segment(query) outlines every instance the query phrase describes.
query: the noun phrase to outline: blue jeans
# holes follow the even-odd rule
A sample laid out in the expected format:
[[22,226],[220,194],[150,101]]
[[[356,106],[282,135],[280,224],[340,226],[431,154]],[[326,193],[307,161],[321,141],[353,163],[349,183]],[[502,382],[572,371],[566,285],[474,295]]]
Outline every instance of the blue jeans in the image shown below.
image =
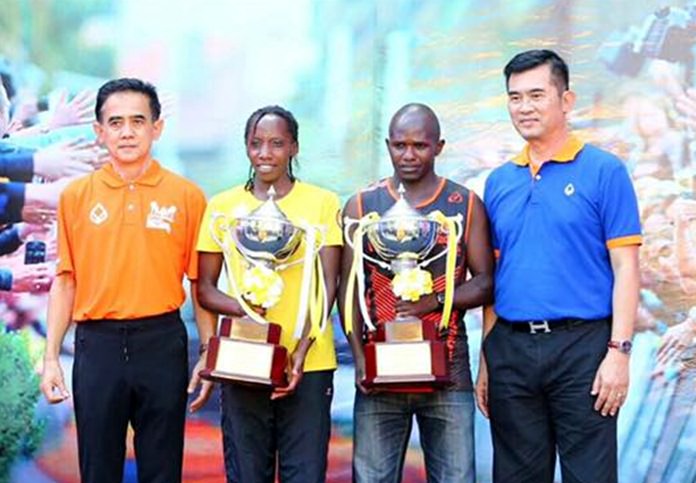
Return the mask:
[[441,391],[430,393],[381,393],[366,395],[356,390],[354,410],[354,436],[353,481],[357,483],[388,483],[401,481],[404,459],[411,431],[412,421],[414,414],[419,428],[421,445],[424,453],[427,481],[431,483],[475,482],[474,461],[474,410],[473,393],[466,391]]

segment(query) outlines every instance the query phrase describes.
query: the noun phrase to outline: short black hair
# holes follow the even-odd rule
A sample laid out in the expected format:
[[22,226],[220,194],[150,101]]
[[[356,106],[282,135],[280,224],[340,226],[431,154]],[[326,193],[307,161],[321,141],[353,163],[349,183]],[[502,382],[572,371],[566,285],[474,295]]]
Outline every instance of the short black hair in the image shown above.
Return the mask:
[[[245,146],[249,143],[255,132],[258,123],[265,115],[274,115],[282,118],[285,122],[289,133],[293,141],[299,145],[299,126],[297,120],[291,112],[280,106],[276,105],[269,105],[256,110],[248,118],[245,126],[244,135]],[[252,191],[254,186],[254,175],[253,168],[250,167],[248,180],[245,185],[245,190]],[[291,157],[288,167],[288,175],[291,181],[295,181],[296,178],[293,172],[293,162],[298,162]]]
[[548,64],[551,70],[552,81],[556,84],[559,94],[561,94],[569,88],[569,71],[566,63],[556,52],[546,49],[535,49],[522,52],[515,55],[507,64],[504,69],[506,88],[509,86],[509,80],[512,74],[521,73],[535,68],[541,65]]
[[161,106],[156,89],[153,85],[149,83],[136,78],[120,78],[109,81],[102,85],[97,94],[95,108],[95,116],[97,121],[101,122],[101,111],[109,96],[116,93],[123,92],[133,92],[140,93],[148,97],[153,122],[159,120],[161,113]]

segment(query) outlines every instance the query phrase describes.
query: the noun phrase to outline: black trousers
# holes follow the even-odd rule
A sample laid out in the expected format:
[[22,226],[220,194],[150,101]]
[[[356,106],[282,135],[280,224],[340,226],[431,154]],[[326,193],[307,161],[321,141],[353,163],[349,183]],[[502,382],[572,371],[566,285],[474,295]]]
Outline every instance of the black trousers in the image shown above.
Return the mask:
[[81,479],[83,483],[121,483],[123,478],[127,426],[133,426],[138,479],[140,483],[172,483],[182,481],[182,468],[187,378],[187,333],[178,311],[157,316],[127,321],[89,321],[77,325],[75,359],[73,369],[73,391],[76,419]]
[[489,409],[494,450],[493,481],[497,483],[553,483],[556,451],[559,452],[563,483],[613,483],[617,481],[616,417],[603,416],[592,408],[596,398],[590,394],[595,374],[607,351],[610,329],[609,322],[592,322],[570,328],[557,329],[550,333],[533,334],[517,331],[502,323],[496,323],[483,345],[489,373]]
[[292,396],[270,401],[271,390],[229,383],[221,385],[222,411],[221,421],[227,481],[231,483],[273,483],[278,468],[278,481],[282,483],[323,483],[326,478],[328,446],[331,426],[330,409],[333,393],[333,370],[306,372]]

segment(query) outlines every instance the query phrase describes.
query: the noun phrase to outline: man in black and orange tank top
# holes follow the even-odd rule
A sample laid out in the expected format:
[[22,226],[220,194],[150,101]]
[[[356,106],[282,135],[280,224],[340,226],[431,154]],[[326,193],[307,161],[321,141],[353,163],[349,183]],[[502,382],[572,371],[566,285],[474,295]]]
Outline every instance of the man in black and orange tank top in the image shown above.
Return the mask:
[[[464,316],[465,310],[490,302],[492,292],[493,256],[485,211],[479,198],[466,188],[435,173],[434,163],[444,146],[437,117],[429,107],[421,104],[408,104],[397,111],[391,121],[386,142],[394,169],[394,174],[361,190],[347,202],[344,215],[350,218],[359,218],[370,212],[384,213],[397,201],[397,186],[404,186],[406,199],[412,207],[425,214],[438,210],[447,216],[462,215],[464,233],[458,246],[453,309],[448,328],[438,334],[446,347],[447,362],[451,383],[445,387],[402,387],[391,390],[370,391],[362,384],[365,368],[363,344],[373,339],[373,333],[364,330],[360,314],[356,311],[352,321],[353,331],[349,338],[355,361],[357,386],[354,410],[354,482],[399,482],[414,414],[418,423],[429,481],[474,482],[473,397]],[[427,323],[438,324],[442,314],[445,279],[445,257],[441,257],[426,267],[433,279],[433,293],[420,297],[416,303],[395,298],[391,286],[393,274],[368,260],[364,261],[365,292],[357,295],[364,298],[370,317],[378,326],[398,316],[417,316]],[[345,281],[352,263],[353,251],[346,244],[342,262],[342,294],[345,299]],[[446,240],[438,239],[432,254],[445,249]],[[363,249],[373,257],[378,256],[368,241]]]

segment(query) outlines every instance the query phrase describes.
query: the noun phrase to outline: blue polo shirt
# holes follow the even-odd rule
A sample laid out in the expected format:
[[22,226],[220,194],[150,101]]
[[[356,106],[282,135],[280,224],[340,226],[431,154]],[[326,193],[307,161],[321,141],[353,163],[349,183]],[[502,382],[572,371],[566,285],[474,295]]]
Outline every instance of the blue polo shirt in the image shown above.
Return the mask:
[[569,317],[592,319],[606,317],[612,313],[612,291],[614,279],[609,254],[611,248],[642,243],[637,199],[627,169],[617,157],[594,146],[585,144],[571,135],[561,150],[537,172],[531,172],[529,164],[528,147],[513,160],[494,170],[486,181],[484,201],[490,219],[493,244],[498,258],[495,282],[495,311],[500,316],[512,321],[555,319]]

